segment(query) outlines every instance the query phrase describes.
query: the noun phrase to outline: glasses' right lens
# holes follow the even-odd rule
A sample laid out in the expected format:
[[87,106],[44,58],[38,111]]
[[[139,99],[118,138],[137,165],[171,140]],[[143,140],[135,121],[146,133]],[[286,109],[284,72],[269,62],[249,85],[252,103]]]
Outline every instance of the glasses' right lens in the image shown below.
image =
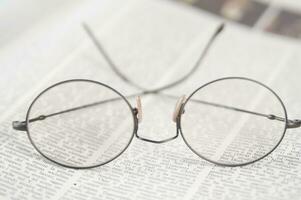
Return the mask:
[[[241,78],[227,78],[211,82],[195,91],[184,106],[185,112],[181,117],[181,126],[184,140],[193,151],[201,157],[217,164],[232,166],[240,165],[250,163],[262,158],[271,152],[279,143],[283,137],[286,126],[285,120],[286,116],[285,109],[281,101],[272,90],[261,84],[252,80]],[[276,115],[284,121],[267,118],[270,115]]]
[[39,119],[28,123],[28,130],[30,138],[36,149],[43,155],[49,159],[65,166],[76,168],[80,168],[97,166],[103,164],[112,160],[121,154],[128,146],[133,136],[134,128],[134,120],[131,108],[125,99],[118,93],[112,89],[106,86],[96,82],[83,80],[71,80],[73,81],[62,82],[51,87],[42,92],[35,100],[29,110],[27,118],[29,120]]

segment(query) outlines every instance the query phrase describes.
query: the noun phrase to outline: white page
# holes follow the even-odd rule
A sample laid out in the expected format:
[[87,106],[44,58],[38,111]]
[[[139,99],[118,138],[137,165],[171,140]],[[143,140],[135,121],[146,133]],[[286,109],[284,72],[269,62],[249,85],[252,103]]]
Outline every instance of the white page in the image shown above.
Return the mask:
[[[79,26],[71,30],[77,30],[78,36],[73,35],[66,44],[61,40],[60,48],[65,47],[64,53],[50,59],[49,55],[54,55],[55,49],[46,51],[46,58],[39,62],[38,55],[42,56],[42,52],[38,52],[36,58],[22,57],[20,52],[20,60],[34,64],[28,68],[26,79],[21,75],[14,76],[9,70],[1,83],[1,94],[10,94],[2,105],[4,113],[1,117],[0,152],[0,194],[3,199],[209,199],[296,199],[300,197],[301,178],[299,174],[301,145],[300,130],[296,129],[289,130],[282,143],[275,152],[265,159],[254,164],[240,168],[227,168],[215,166],[199,158],[188,149],[180,138],[168,143],[160,145],[148,143],[135,139],[121,157],[105,166],[89,170],[75,170],[63,168],[44,159],[34,150],[24,133],[11,130],[11,121],[23,119],[28,105],[37,93],[52,83],[70,78],[88,78],[107,83],[126,95],[135,92],[133,88],[123,83],[111,70]],[[128,1],[124,4],[119,1],[120,5],[107,4],[104,10],[119,10],[119,12],[99,12],[92,3],[82,9],[83,17],[74,15],[78,10],[71,10],[65,21],[87,20],[118,65],[127,67],[125,73],[138,75],[147,69],[155,76],[159,72],[163,76],[155,80],[157,85],[164,84],[188,70],[203,49],[206,42],[220,21],[213,17],[188,8],[174,5],[170,2],[160,1]],[[290,117],[300,117],[300,103],[298,95],[300,63],[299,46],[280,38],[276,38],[230,24],[225,31],[218,39],[198,71],[185,82],[168,92],[176,95],[187,94],[204,83],[223,76],[245,76],[259,80],[272,87],[284,100]],[[144,136],[161,139],[175,133],[175,125],[171,121],[171,113],[174,107],[175,101],[153,96],[142,98],[146,116],[138,132]],[[25,37],[3,51],[1,62],[11,67],[15,64],[10,54],[29,38]],[[63,26],[56,26],[62,18],[56,16],[45,25],[39,25],[33,28],[32,33],[39,30],[41,38],[48,37],[42,29],[54,23],[52,30],[57,30],[58,34]],[[19,92],[8,92],[21,84],[25,88]],[[49,65],[39,72],[36,70],[41,63]],[[161,73],[164,66],[170,67],[167,72]],[[143,14],[146,21],[143,24],[139,18]],[[61,38],[70,38],[66,31]],[[180,32],[173,36],[169,30]],[[6,82],[11,84],[7,93]],[[134,39],[141,43],[132,45]],[[165,131],[164,124],[169,127]],[[164,31],[170,34],[164,36]],[[19,81],[12,81],[14,77]],[[85,13],[90,9],[89,15]],[[157,56],[156,51],[161,53]]]

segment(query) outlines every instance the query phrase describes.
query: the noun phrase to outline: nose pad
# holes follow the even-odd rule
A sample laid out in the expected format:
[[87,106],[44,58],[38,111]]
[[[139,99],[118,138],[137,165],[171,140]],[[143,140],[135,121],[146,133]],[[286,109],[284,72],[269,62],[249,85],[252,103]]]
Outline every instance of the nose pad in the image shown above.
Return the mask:
[[141,98],[142,97],[138,96],[136,98],[137,112],[138,110],[137,114],[138,122],[140,123],[142,120],[142,109]]
[[184,95],[180,97],[177,102],[175,108],[172,118],[172,119],[175,123],[177,122],[177,118],[179,115],[180,110],[182,105],[186,98],[185,95]]

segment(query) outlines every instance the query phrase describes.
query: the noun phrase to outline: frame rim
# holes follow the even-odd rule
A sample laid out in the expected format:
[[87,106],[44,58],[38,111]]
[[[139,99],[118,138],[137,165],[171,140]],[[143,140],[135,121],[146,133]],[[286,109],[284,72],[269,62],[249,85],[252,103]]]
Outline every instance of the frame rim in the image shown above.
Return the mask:
[[[138,129],[138,122],[136,116],[134,112],[134,109],[126,98],[119,92],[115,89],[111,87],[106,84],[93,80],[89,79],[69,79],[67,80],[61,81],[54,84],[53,84],[40,92],[34,99],[31,103],[27,111],[26,118],[26,131],[30,142],[36,151],[45,158],[50,161],[60,166],[73,169],[89,169],[98,167],[102,166],[111,162],[120,156],[127,150],[133,139]],[[91,83],[105,87],[113,91],[114,92],[124,100],[128,106],[131,112],[133,119],[133,132],[127,144],[122,150],[121,152],[120,152],[112,158],[106,161],[99,164],[95,164],[90,166],[73,166],[66,164],[61,163],[45,155],[35,144],[31,137],[30,131],[28,127],[29,121],[29,116],[32,108],[34,104],[39,98],[41,96],[49,90],[53,88],[62,84],[68,83],[70,82],[86,82]]]
[[283,139],[285,135],[287,128],[287,120],[288,122],[287,115],[287,111],[283,102],[276,92],[266,85],[256,80],[250,78],[235,76],[232,76],[228,77],[224,77],[216,79],[206,83],[199,87],[191,93],[182,105],[179,113],[183,113],[185,106],[192,96],[197,92],[203,88],[213,83],[220,81],[232,79],[243,80],[252,82],[257,84],[267,89],[268,90],[277,98],[281,105],[283,109],[284,113],[285,124],[283,132],[279,140],[273,148],[262,156],[251,161],[234,164],[229,164],[223,163],[209,159],[202,155],[192,148],[185,138],[181,125],[181,120],[182,114],[179,115],[177,123],[178,124],[178,128],[184,141],[184,142],[192,152],[201,158],[209,162],[219,166],[230,167],[236,167],[248,165],[256,162],[261,160],[269,155],[279,146]]

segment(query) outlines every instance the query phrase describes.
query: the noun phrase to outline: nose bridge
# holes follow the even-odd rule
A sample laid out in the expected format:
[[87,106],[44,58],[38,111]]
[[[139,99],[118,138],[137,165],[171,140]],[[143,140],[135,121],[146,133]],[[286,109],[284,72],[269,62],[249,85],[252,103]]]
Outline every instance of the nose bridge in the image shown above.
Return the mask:
[[[177,138],[179,134],[178,128],[176,125],[176,134],[173,136],[172,137],[160,140],[154,140],[143,137],[138,134],[138,125],[137,128],[135,132],[135,135],[137,139],[147,142],[159,144],[168,142]],[[143,111],[142,110],[142,105],[141,98],[142,97],[138,96],[136,98],[136,109],[135,107],[136,112],[135,113],[137,118],[137,122],[140,123],[142,122],[142,115]],[[176,118],[172,121],[175,121],[177,117],[174,116],[179,114],[178,113],[179,113],[183,100],[184,102],[185,96],[182,96],[178,101],[174,112],[173,115],[173,119],[174,117]],[[177,114],[175,114],[175,113],[177,110]]]
[[177,138],[179,134],[178,133],[178,129],[176,132],[176,135],[172,137],[166,139],[160,140],[153,140],[149,139],[139,136],[137,132],[136,133],[136,138],[143,141],[152,143],[159,144],[165,143],[173,140]]

